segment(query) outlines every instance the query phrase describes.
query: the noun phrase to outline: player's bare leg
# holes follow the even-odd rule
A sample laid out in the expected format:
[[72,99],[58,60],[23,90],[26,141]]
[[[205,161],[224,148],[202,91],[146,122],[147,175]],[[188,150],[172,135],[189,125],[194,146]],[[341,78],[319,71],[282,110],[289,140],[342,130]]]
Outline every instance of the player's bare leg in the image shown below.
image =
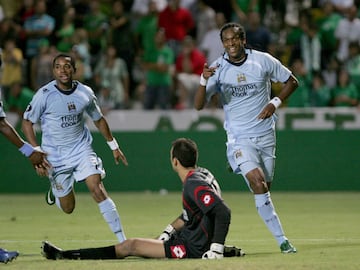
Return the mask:
[[132,239],[129,239],[119,244],[105,247],[91,248],[78,249],[72,250],[63,250],[60,248],[47,241],[44,241],[42,247],[42,253],[44,257],[51,260],[68,259],[94,260],[117,259],[122,259],[128,256],[138,256],[148,258],[165,258],[165,251],[163,241],[153,239],[136,238]]
[[164,245],[162,240],[152,239],[137,238],[133,238],[127,240],[122,243],[116,245],[116,252],[117,258],[124,258],[128,256],[135,256],[151,258],[165,258],[165,252]]
[[101,213],[106,222],[108,223],[110,228],[114,233],[117,237],[120,243],[126,240],[126,236],[125,236],[119,215],[115,204],[109,196],[108,196],[99,174],[95,174],[88,177],[85,181],[90,192],[93,198],[98,204]]
[[65,196],[63,197],[56,198],[55,201],[56,205],[66,213],[69,214],[71,214],[75,208],[75,195],[73,190],[71,190],[71,192]]

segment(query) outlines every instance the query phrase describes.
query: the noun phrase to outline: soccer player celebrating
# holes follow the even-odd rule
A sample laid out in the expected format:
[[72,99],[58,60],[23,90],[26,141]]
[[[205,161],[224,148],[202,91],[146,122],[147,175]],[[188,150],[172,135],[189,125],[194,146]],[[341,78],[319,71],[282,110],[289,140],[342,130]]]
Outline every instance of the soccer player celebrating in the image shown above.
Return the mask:
[[85,123],[85,113],[93,120],[95,125],[106,140],[113,154],[116,164],[121,160],[127,166],[127,161],[116,140],[112,135],[107,122],[99,109],[93,90],[87,86],[73,79],[73,75],[76,71],[74,59],[70,55],[60,54],[53,59],[53,74],[55,79],[42,87],[37,91],[24,114],[24,118],[22,126],[25,136],[33,146],[38,146],[33,125],[40,121],[42,133],[41,147],[47,154],[47,158],[51,166],[51,170],[41,167],[37,168],[38,175],[49,177],[51,186],[47,196],[47,203],[56,205],[66,213],[71,214],[75,207],[75,196],[73,188],[74,181],[79,182],[84,180],[93,198],[98,204],[101,213],[120,242],[126,239],[116,206],[107,193],[102,181],[105,174],[101,160],[92,149],[92,136]]
[[[274,173],[276,140],[275,135],[275,111],[281,104],[298,86],[298,82],[290,70],[269,54],[245,48],[246,40],[244,28],[240,25],[235,23],[227,23],[220,29],[220,37],[226,53],[209,66],[205,63],[198,90],[195,96],[195,108],[200,111],[214,94],[218,94],[221,98],[225,115],[224,127],[227,133],[227,157],[232,169],[235,174],[242,174],[249,188],[254,194],[257,211],[279,244],[282,253],[293,253],[297,250],[289,241],[285,235],[279,218],[276,212],[270,196],[270,188]],[[270,99],[271,89],[271,81],[279,81],[283,83],[282,89],[278,96]]]
[[235,247],[225,247],[224,244],[230,222],[231,215],[230,210],[221,198],[221,191],[217,181],[208,169],[197,167],[198,151],[197,146],[195,142],[186,138],[179,138],[173,142],[170,152],[170,158],[172,167],[179,177],[183,184],[183,210],[181,215],[170,224],[166,228],[158,239],[152,239],[136,238],[128,239],[119,244],[106,247],[81,249],[75,250],[63,250],[55,246],[48,242],[43,242],[42,251],[44,256],[48,259],[122,259],[128,256],[136,256],[150,258],[191,258],[220,259],[224,257],[237,256],[243,256],[244,254],[241,250]]

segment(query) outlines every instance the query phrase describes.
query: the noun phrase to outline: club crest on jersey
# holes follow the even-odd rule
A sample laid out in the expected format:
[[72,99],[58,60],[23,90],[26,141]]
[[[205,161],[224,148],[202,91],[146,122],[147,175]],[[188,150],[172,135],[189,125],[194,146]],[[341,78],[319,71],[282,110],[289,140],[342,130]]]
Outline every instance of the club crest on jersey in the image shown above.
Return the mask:
[[237,80],[240,84],[240,82],[245,82],[246,80],[246,76],[243,74],[238,74],[237,76]]
[[238,149],[235,153],[235,159],[242,157],[242,152],[239,150]]
[[76,107],[74,102],[70,102],[66,105],[68,105],[68,108],[69,112],[74,111],[76,111]]

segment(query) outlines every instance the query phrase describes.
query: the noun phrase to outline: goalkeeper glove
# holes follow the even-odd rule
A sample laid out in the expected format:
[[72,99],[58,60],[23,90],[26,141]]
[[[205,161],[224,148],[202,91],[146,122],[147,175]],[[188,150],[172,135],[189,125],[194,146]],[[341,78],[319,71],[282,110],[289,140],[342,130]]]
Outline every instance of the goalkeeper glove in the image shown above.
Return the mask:
[[202,259],[221,259],[225,256],[223,256],[224,249],[224,245],[216,243],[212,243],[209,250],[203,254]]
[[170,223],[164,230],[162,234],[158,237],[158,240],[167,241],[169,240],[172,235],[176,232],[174,228]]

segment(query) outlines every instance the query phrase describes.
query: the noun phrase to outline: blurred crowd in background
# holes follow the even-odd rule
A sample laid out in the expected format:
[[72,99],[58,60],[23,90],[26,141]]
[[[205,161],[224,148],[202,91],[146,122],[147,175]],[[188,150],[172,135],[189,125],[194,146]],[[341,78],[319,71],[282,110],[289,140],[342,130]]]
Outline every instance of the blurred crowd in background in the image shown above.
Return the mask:
[[[338,106],[355,107],[360,105],[360,1],[354,0],[286,0],[97,0],[20,0],[16,1],[0,0],[0,47],[2,51],[3,66],[0,73],[2,96],[6,111],[16,112],[21,116],[35,92],[52,79],[52,60],[59,52],[73,55],[76,60],[76,79],[92,87],[104,113],[117,109],[145,109],[180,110],[192,108],[193,96],[199,84],[199,79],[205,62],[210,64],[224,53],[219,34],[222,24],[232,21],[240,23],[245,27],[248,47],[272,54],[285,64],[299,80],[299,87],[283,106],[290,107],[331,107]],[[280,90],[279,85],[273,84],[273,96]],[[217,108],[219,104],[215,103],[208,106]]]

